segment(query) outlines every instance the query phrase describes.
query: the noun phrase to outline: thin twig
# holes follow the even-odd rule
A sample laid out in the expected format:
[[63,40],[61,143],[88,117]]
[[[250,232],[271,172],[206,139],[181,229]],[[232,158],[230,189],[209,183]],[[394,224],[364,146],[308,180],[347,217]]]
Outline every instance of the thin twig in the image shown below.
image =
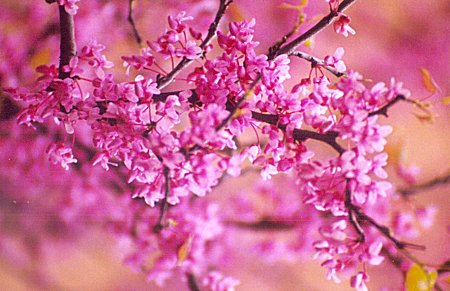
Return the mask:
[[[307,139],[311,139],[323,142],[329,145],[341,155],[345,150],[336,141],[338,136],[338,132],[334,131],[330,131],[325,133],[320,133],[312,131],[299,129],[294,129],[292,134],[294,139],[298,141],[306,141]],[[279,116],[274,114],[265,114],[252,111],[252,117],[259,121],[278,126],[278,128],[284,131],[286,130],[286,125],[279,123]]]
[[388,109],[400,101],[407,100],[405,96],[403,95],[397,95],[394,99],[390,101],[385,105],[379,109],[375,111],[369,113],[368,116],[381,115],[388,117]]
[[[322,30],[330,24],[332,20],[336,17],[356,0],[344,0],[339,6],[336,11],[330,11],[329,15],[326,16],[310,29],[289,43],[282,47],[281,44],[284,44],[291,35],[296,31],[296,27],[295,27],[279,41],[272,46],[269,50],[267,55],[269,60],[271,60],[278,56],[282,54],[292,54],[297,47],[309,38],[316,34]],[[215,129],[218,130],[222,128],[231,120],[235,113],[243,102],[248,94],[245,94],[237,103],[226,119]],[[247,92],[251,92],[255,88],[257,84],[261,79],[261,75],[259,73],[250,88]]]
[[429,181],[425,182],[421,184],[413,185],[409,187],[397,190],[398,193],[404,196],[407,196],[412,195],[418,192],[424,191],[437,186],[450,183],[450,172],[445,175],[440,177],[437,177]]
[[327,70],[333,74],[337,77],[340,77],[345,76],[345,72],[339,72],[336,68],[326,65],[324,61],[320,59],[303,52],[299,51],[296,51],[288,55],[293,56],[295,56],[301,58],[310,62],[312,68],[315,68],[319,66]]
[[155,233],[159,233],[166,226],[165,217],[166,217],[169,205],[167,200],[170,193],[170,169],[166,166],[165,165],[163,171],[165,186],[165,193],[160,205],[160,209],[159,218],[157,223],[154,227],[153,230]]
[[345,208],[347,209],[348,213],[348,218],[350,223],[354,228],[358,235],[358,237],[357,241],[360,242],[364,242],[365,240],[365,234],[356,215],[355,207],[352,202],[351,195],[352,197],[348,178],[347,180],[346,178],[345,199],[344,197]]
[[189,273],[185,276],[187,276],[189,290],[192,291],[199,291],[201,290],[198,285],[195,275],[191,274],[193,273]]
[[336,11],[332,10],[328,15],[322,18],[319,22],[304,33],[292,41],[278,49],[274,51],[269,55],[269,59],[272,59],[279,55],[284,54],[291,54],[295,51],[297,47],[304,43],[307,40],[328,26],[333,20],[335,18],[352,4],[357,0],[344,0],[339,6]]
[[[220,4],[214,20],[211,24],[208,30],[208,33],[205,38],[200,45],[200,48],[204,49],[209,44],[216,34],[220,21],[223,17],[228,7],[232,2],[234,0],[220,0]],[[179,73],[194,61],[184,57],[176,66],[173,70],[163,77],[158,80],[158,89],[162,89],[169,85]]]
[[235,221],[227,221],[224,223],[238,228],[249,229],[256,231],[280,231],[291,230],[298,226],[298,221],[290,221],[278,220],[275,218],[265,217],[255,222]]
[[[320,133],[308,130],[298,129],[293,129],[293,138],[297,141],[303,142],[309,139],[323,142],[329,145],[336,151],[341,154],[345,151],[343,147],[338,144],[336,140],[339,134],[335,131],[331,131],[324,133]],[[251,113],[253,118],[258,121],[270,124],[275,125],[280,129],[284,131],[286,130],[286,125],[279,123],[279,116],[274,114],[268,114],[252,111]],[[176,95],[180,93],[180,91],[174,91],[170,92],[167,92],[156,95],[153,96],[153,100],[163,102],[171,95]],[[196,92],[192,89],[192,94],[189,98],[189,103],[193,104],[198,102],[198,97]],[[216,130],[219,130],[223,128],[232,117],[229,117],[216,127]],[[196,147],[189,150],[192,151],[200,148],[200,146],[193,146]]]
[[[346,208],[349,213],[349,220],[355,229],[359,236],[359,241],[365,241],[364,232],[361,226],[361,222],[365,221],[374,227],[382,234],[394,244],[397,249],[402,250],[406,248],[410,248],[420,250],[425,250],[424,246],[401,241],[396,238],[388,227],[380,224],[375,220],[364,212],[363,212],[361,208],[357,206],[352,203],[351,195],[351,191],[349,185],[349,181],[347,178],[346,182],[345,203]],[[412,255],[408,253],[408,257],[412,258]]]
[[127,19],[130,24],[131,25],[134,37],[139,46],[142,46],[142,39],[136,26],[133,15],[134,7],[135,0],[129,0],[128,16]]
[[258,76],[252,84],[249,89],[247,89],[245,94],[239,100],[230,111],[229,115],[217,126],[216,126],[215,130],[218,131],[225,127],[231,120],[242,104],[245,100],[247,96],[251,94],[259,81],[261,79],[261,75],[258,75]]

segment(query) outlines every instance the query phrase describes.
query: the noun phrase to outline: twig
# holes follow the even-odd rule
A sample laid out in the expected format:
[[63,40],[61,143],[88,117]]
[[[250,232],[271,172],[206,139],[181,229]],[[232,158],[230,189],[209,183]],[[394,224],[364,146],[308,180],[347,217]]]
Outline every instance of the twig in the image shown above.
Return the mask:
[[440,177],[437,177],[429,181],[425,182],[421,184],[414,185],[409,187],[397,190],[398,193],[404,196],[407,196],[412,195],[418,192],[423,191],[443,184],[447,184],[450,183],[450,172],[445,175]]
[[[233,0],[220,0],[220,4],[214,20],[211,24],[208,30],[208,33],[205,38],[200,45],[200,48],[204,49],[208,45],[209,45],[211,41],[216,34],[220,21],[224,15],[226,10]],[[173,70],[163,77],[158,80],[158,89],[162,89],[169,85],[180,72],[194,61],[190,60],[184,57],[177,65]]]
[[345,75],[345,73],[341,72],[330,66],[326,65],[324,61],[320,59],[303,52],[299,51],[296,51],[288,55],[293,56],[295,56],[301,58],[310,62],[312,68],[315,68],[319,66],[327,70],[333,74],[337,77],[341,77]]
[[[282,54],[292,54],[297,47],[309,38],[316,34],[322,30],[330,24],[332,20],[336,17],[356,0],[344,0],[339,6],[336,11],[330,11],[329,15],[326,16],[310,29],[289,43],[284,46],[280,46],[285,43],[290,36],[296,31],[297,25],[287,34],[279,41],[275,43],[272,47],[270,47],[267,55],[269,60],[271,60],[278,56]],[[230,121],[245,99],[247,93],[238,101],[234,108],[230,113],[226,119],[215,129],[218,130],[222,128]],[[257,84],[261,79],[260,73],[253,82],[250,88],[247,92],[251,92],[255,88]]]
[[[363,212],[361,208],[353,204],[351,200],[351,191],[349,185],[349,181],[347,178],[346,182],[345,203],[346,208],[349,213],[349,220],[355,229],[359,236],[359,241],[365,241],[364,232],[360,224],[364,221],[368,223],[374,227],[382,234],[394,244],[397,249],[402,250],[406,248],[410,248],[420,250],[425,250],[425,247],[420,245],[404,242],[399,240],[393,235],[391,230],[387,227],[380,224],[367,214]],[[417,260],[410,255],[412,254],[406,253],[411,260]]]
[[252,84],[249,89],[246,90],[246,92],[232,108],[230,111],[229,115],[217,126],[216,126],[215,130],[218,131],[225,127],[231,120],[237,111],[245,100],[247,96],[251,94],[259,81],[261,79],[261,75],[258,75],[258,76]]
[[[297,141],[303,142],[309,139],[320,141],[325,143],[329,145],[341,155],[345,150],[338,144],[336,140],[339,134],[335,131],[331,131],[324,133],[320,133],[308,130],[294,129],[293,132],[293,138]],[[251,113],[253,118],[258,121],[278,126],[278,128],[284,131],[286,130],[286,125],[279,123],[279,116],[274,114],[268,114],[252,111]],[[165,102],[168,96],[172,95],[176,95],[180,93],[180,91],[172,91],[170,92],[166,92],[153,96],[153,100],[156,101]],[[192,89],[192,94],[188,101],[192,104],[198,103],[198,97],[196,92]],[[223,128],[232,117],[229,117],[216,127],[216,130],[219,130]],[[190,150],[193,150],[200,148],[200,145],[194,148]],[[232,111],[233,115],[236,111]]]
[[304,33],[295,39],[277,50],[273,51],[271,55],[269,55],[269,59],[272,59],[279,55],[284,54],[292,54],[298,46],[299,46],[303,43],[308,39],[322,30],[330,24],[334,18],[338,16],[340,12],[342,12],[357,0],[344,0],[339,6],[336,11],[332,10],[329,14],[320,20],[319,22]]
[[[345,150],[336,142],[338,136],[338,132],[334,131],[330,131],[325,133],[320,133],[312,131],[299,129],[293,129],[293,138],[298,141],[305,141],[309,139],[317,140],[325,143],[329,145],[334,149],[341,155]],[[285,131],[287,126],[279,123],[279,116],[272,114],[265,114],[252,111],[252,117],[255,119],[269,124],[276,125],[282,130]]]
[[128,17],[127,19],[130,24],[132,28],[133,34],[139,46],[142,46],[142,39],[137,29],[133,16],[134,6],[135,0],[129,0]]
[[160,207],[160,211],[159,218],[157,223],[154,227],[153,229],[154,233],[159,233],[166,225],[165,221],[165,217],[166,217],[169,205],[167,200],[170,193],[170,169],[166,166],[164,166],[163,173],[165,181],[165,193],[164,197],[161,202]]
[[344,200],[346,210],[347,208],[348,214],[348,218],[350,223],[354,228],[358,235],[358,242],[364,242],[365,240],[365,235],[364,231],[361,226],[358,218],[356,215],[356,210],[355,212],[356,207],[353,205],[351,197],[351,192],[348,179],[346,179],[345,197]]
[[199,291],[201,290],[198,285],[197,282],[196,278],[192,273],[188,273],[187,275],[188,285],[190,291]]
[[297,221],[286,221],[278,220],[275,218],[265,217],[255,222],[235,221],[228,221],[224,223],[240,228],[249,229],[257,231],[272,231],[276,230],[277,231],[292,230],[298,225]]
[[64,6],[58,5],[59,9],[60,21],[60,56],[59,69],[58,79],[64,79],[70,77],[70,72],[64,72],[63,69],[64,66],[68,65],[72,57],[76,55],[76,51],[77,51],[75,39],[74,28],[74,23],[73,16],[66,12]]
[[369,113],[368,116],[381,115],[388,117],[388,109],[398,102],[400,101],[407,100],[405,96],[403,95],[397,95],[394,99],[390,101],[385,105],[379,109],[375,111]]

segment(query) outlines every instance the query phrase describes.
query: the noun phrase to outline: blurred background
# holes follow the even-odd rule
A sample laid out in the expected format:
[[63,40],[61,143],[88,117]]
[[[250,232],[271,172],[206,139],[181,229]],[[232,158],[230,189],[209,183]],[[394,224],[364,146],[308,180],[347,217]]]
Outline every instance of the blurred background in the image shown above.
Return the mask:
[[[375,82],[382,81],[389,83],[391,77],[403,82],[414,98],[429,101],[436,118],[431,122],[421,120],[414,114],[420,112],[410,104],[401,103],[391,109],[389,119],[381,118],[395,128],[388,140],[389,166],[390,179],[401,188],[405,184],[395,173],[397,163],[420,168],[418,183],[446,174],[450,169],[450,106],[442,103],[441,98],[450,95],[450,2],[445,0],[421,1],[366,0],[357,2],[345,12],[352,18],[351,26],[357,31],[355,36],[344,37],[335,33],[331,27],[317,35],[305,51],[319,57],[333,53],[337,47],[345,47],[344,60],[348,68],[358,71]],[[123,265],[114,237],[95,224],[95,216],[89,218],[91,222],[87,230],[56,228],[55,240],[47,244],[44,253],[38,251],[33,256],[22,256],[14,239],[36,238],[37,234],[12,232],[17,221],[29,221],[26,232],[33,232],[34,222],[47,219],[51,222],[51,213],[39,213],[33,202],[19,206],[14,202],[23,182],[8,165],[8,155],[5,135],[0,135],[2,165],[0,171],[0,203],[3,221],[0,231],[0,290],[37,290],[42,288],[53,290],[187,290],[186,285],[170,284],[162,288],[146,282],[145,276]],[[57,8],[42,1],[4,1],[0,5],[0,26],[2,46],[0,50],[0,85],[4,87],[22,85],[34,76],[31,68],[27,71],[27,64],[37,65],[50,61],[57,62],[58,35],[52,34],[52,23],[57,21]],[[234,257],[239,260],[223,273],[237,277],[242,282],[238,289],[243,291],[258,290],[351,290],[346,280],[337,285],[325,279],[325,269],[306,256],[300,260],[281,262],[267,262],[243,249],[237,248]],[[120,55],[137,53],[139,48],[134,41],[127,20],[127,6],[110,1],[83,1],[79,2],[80,10],[75,19],[79,47],[93,39],[107,45],[106,56],[117,64],[121,64]],[[418,237],[407,241],[427,246],[426,251],[413,253],[419,258],[431,264],[438,264],[449,257],[450,221],[449,184],[416,194],[406,202],[398,201],[398,207],[412,208],[416,205],[435,205],[438,211],[433,226],[428,229],[422,229]],[[296,10],[282,7],[282,3],[297,5],[300,1],[259,0],[255,1],[235,0],[229,16],[232,20],[256,18],[256,40],[261,42],[259,49],[262,54],[282,35],[290,30],[296,19]],[[182,9],[198,16],[198,25],[207,24],[214,12],[217,1],[158,1],[136,0],[134,13],[137,26],[144,39],[155,39],[166,25],[166,15]],[[382,267],[370,269],[370,290],[379,290],[382,286],[397,291],[402,284],[401,273],[388,263]],[[211,196],[239,189],[250,189],[256,176],[250,175],[238,180],[226,180]],[[439,93],[431,96],[422,83],[421,67],[428,69],[440,89]],[[327,2],[313,0],[305,12],[310,17],[325,15],[328,11]],[[291,75],[298,80],[308,74],[308,63],[295,59]],[[57,185],[49,185],[46,193],[65,191],[63,175]],[[38,35],[46,25],[50,36],[41,38],[32,48],[29,40]],[[250,233],[242,233],[243,241],[253,241],[257,235]],[[27,242],[29,249],[38,248],[34,240]],[[38,198],[41,203],[52,204],[46,197]],[[26,181],[31,182],[37,177],[27,177]],[[65,239],[61,241],[57,239],[62,233]],[[55,175],[61,174],[59,170],[54,170]],[[44,156],[45,147],[39,151]]]

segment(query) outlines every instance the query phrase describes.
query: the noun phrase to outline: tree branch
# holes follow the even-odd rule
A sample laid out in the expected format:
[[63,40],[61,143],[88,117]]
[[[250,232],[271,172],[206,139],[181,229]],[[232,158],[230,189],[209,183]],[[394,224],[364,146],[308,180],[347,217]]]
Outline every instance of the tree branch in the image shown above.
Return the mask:
[[128,15],[127,19],[131,26],[134,37],[139,46],[142,46],[142,39],[137,29],[133,16],[134,6],[135,0],[129,0]]
[[72,57],[76,55],[77,48],[76,47],[74,28],[74,20],[72,15],[68,14],[65,10],[64,6],[58,5],[60,18],[60,52],[59,73],[58,78],[63,79],[70,77],[70,72],[64,72],[63,69],[64,66],[68,65]]
[[188,286],[190,291],[199,291],[201,290],[198,285],[197,282],[195,275],[191,273],[186,274],[188,281]]
[[[311,139],[323,142],[329,145],[341,155],[345,150],[336,142],[338,136],[338,132],[334,131],[330,131],[325,133],[320,133],[312,131],[299,129],[293,129],[293,138],[298,141],[306,141],[307,139]],[[286,130],[286,125],[279,123],[279,116],[272,114],[265,114],[252,111],[252,117],[257,120],[263,122],[270,124],[275,125],[280,129],[284,131]]]
[[288,55],[291,56],[295,56],[308,61],[311,63],[311,68],[321,67],[327,70],[333,74],[337,77],[341,77],[345,75],[345,73],[337,71],[334,67],[329,66],[325,64],[323,60],[320,59],[303,52],[299,51],[296,51]]
[[319,22],[304,33],[292,41],[278,49],[273,51],[271,55],[269,55],[269,59],[275,58],[277,56],[283,54],[292,54],[298,46],[302,44],[308,39],[322,30],[330,24],[334,18],[338,16],[340,12],[342,12],[348,8],[352,4],[357,0],[344,0],[338,7],[337,11],[330,11],[330,13],[319,21]]
[[409,187],[397,190],[398,193],[404,196],[409,196],[421,191],[425,191],[426,190],[443,184],[447,184],[450,183],[450,172],[445,175],[440,177],[437,177],[429,181],[425,182],[421,184],[413,185]]
[[[365,241],[365,235],[363,230],[361,226],[361,222],[366,222],[374,227],[384,236],[394,244],[397,249],[402,250],[408,247],[409,248],[420,250],[425,250],[425,247],[420,245],[404,242],[399,240],[393,235],[391,230],[386,226],[380,224],[371,217],[364,213],[361,208],[353,204],[351,200],[351,191],[349,185],[349,181],[347,178],[346,182],[345,203],[346,208],[349,213],[349,222],[352,224],[359,236],[358,241],[363,242]],[[409,257],[412,258],[412,256],[408,253]]]
[[297,221],[286,221],[278,220],[275,218],[268,217],[264,217],[259,220],[255,222],[235,221],[226,221],[225,224],[231,225],[240,228],[253,230],[258,231],[277,231],[292,230],[298,225]]
[[397,95],[394,99],[390,101],[385,105],[379,109],[375,111],[369,113],[368,116],[381,115],[388,117],[388,109],[400,101],[407,100],[405,96],[403,95]]
[[[220,21],[224,15],[226,10],[233,0],[220,0],[220,4],[214,20],[211,24],[208,30],[208,33],[205,38],[200,45],[200,48],[204,49],[208,45],[209,45],[211,41],[216,34]],[[157,83],[158,83],[158,89],[162,89],[169,85],[180,72],[194,61],[190,60],[184,57],[177,65],[174,69],[165,76],[159,79]]]
[[170,193],[170,169],[166,166],[164,166],[163,172],[165,183],[165,194],[163,200],[161,201],[159,218],[157,223],[154,227],[153,229],[154,233],[159,233],[166,226],[165,217],[166,217],[169,205],[167,201],[168,197]]
[[[308,130],[298,129],[293,129],[293,137],[295,140],[303,142],[309,139],[320,141],[325,143],[332,147],[336,151],[341,154],[345,151],[343,147],[338,144],[336,140],[339,134],[335,131],[331,131],[324,133],[320,133]],[[277,126],[280,129],[284,131],[286,130],[286,125],[279,123],[279,116],[274,114],[268,114],[252,111],[252,116],[255,120]],[[153,100],[157,102],[165,102],[168,96],[172,95],[176,95],[180,93],[180,91],[174,91],[170,92],[166,92],[158,94],[153,96]],[[192,104],[198,103],[198,97],[195,91],[196,90],[192,90],[192,94],[188,101]],[[226,118],[221,124],[216,127],[216,130],[220,130],[226,125],[230,118]],[[198,149],[199,147],[194,148]]]

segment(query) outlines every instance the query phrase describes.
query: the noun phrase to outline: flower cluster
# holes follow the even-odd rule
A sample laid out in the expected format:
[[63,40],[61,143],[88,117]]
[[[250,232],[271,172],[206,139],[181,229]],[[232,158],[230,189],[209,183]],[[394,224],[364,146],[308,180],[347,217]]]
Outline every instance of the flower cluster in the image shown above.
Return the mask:
[[[270,231],[262,240],[251,241],[254,250],[268,260],[295,259],[312,253],[327,271],[327,278],[340,283],[340,275],[349,274],[352,288],[365,291],[370,277],[365,267],[383,264],[382,250],[394,253],[391,235],[369,227],[372,218],[381,223],[389,223],[388,201],[395,193],[395,187],[388,181],[386,144],[393,127],[379,123],[379,110],[399,97],[408,98],[409,92],[393,79],[390,84],[366,82],[360,74],[347,68],[342,59],[345,49],[339,48],[322,60],[309,58],[313,68],[301,76],[292,73],[291,55],[284,54],[274,45],[269,55],[258,53],[260,43],[254,39],[256,19],[230,22],[225,30],[218,23],[224,12],[219,13],[207,32],[199,32],[189,25],[194,18],[183,12],[168,17],[168,26],[162,34],[142,48],[140,54],[121,56],[126,73],[115,75],[114,64],[105,57],[106,47],[94,41],[85,46],[64,65],[38,65],[35,85],[4,89],[22,109],[17,117],[18,123],[36,129],[29,142],[36,151],[46,152],[48,161],[65,169],[39,171],[36,165],[42,163],[21,145],[14,147],[0,141],[1,157],[13,156],[18,160],[12,169],[12,179],[0,175],[0,179],[9,187],[17,187],[13,180],[28,170],[42,181],[26,177],[26,184],[39,186],[27,190],[32,194],[19,193],[20,201],[37,201],[40,194],[55,186],[67,196],[54,198],[57,205],[40,207],[56,216],[62,227],[72,224],[83,227],[78,219],[85,215],[86,224],[94,219],[102,220],[117,237],[127,264],[161,286],[171,277],[184,277],[192,285],[198,284],[212,290],[234,290],[240,281],[220,273],[232,251],[241,245],[239,233],[242,229]],[[400,237],[411,238],[417,235],[416,219],[424,229],[432,224],[435,208],[419,207],[413,211],[393,212],[392,228]],[[262,179],[249,191],[241,189],[237,195],[216,200],[210,193],[229,176],[237,177],[256,169]],[[334,30],[346,36],[355,32],[349,25],[351,18],[339,11],[339,0],[328,0],[331,15],[335,15]],[[57,0],[69,15],[77,14],[77,0]],[[399,173],[408,184],[415,181],[414,169],[398,168]],[[291,231],[290,237],[279,240],[270,232],[279,229]],[[14,131],[7,134],[10,138],[27,139],[21,128],[16,137]],[[339,79],[329,79],[322,69],[331,70]],[[315,143],[323,143],[329,149],[320,154]],[[53,170],[61,174],[60,180],[48,177]],[[224,11],[231,2],[223,0],[219,9]],[[26,230],[30,227],[24,220],[17,224]],[[178,91],[163,91],[170,83]],[[211,31],[218,40],[210,45]],[[368,224],[361,223],[362,212]]]

